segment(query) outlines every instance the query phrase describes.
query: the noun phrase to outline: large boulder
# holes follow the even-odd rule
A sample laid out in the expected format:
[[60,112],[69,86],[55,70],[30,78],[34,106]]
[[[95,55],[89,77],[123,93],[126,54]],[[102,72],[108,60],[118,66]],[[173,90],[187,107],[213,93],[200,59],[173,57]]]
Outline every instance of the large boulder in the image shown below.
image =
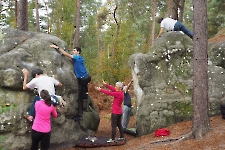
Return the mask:
[[[134,89],[137,107],[136,116],[136,124],[137,132],[139,136],[154,132],[157,128],[166,127],[172,124],[183,121],[191,120],[193,115],[192,93],[193,89],[192,87],[193,83],[193,42],[189,37],[179,32],[167,32],[162,38],[157,39],[147,54],[138,53],[131,56],[129,61],[131,68],[134,81]],[[209,56],[208,68],[209,100],[209,115],[211,116],[220,114],[220,102],[224,97],[225,70],[224,69],[224,42],[222,42],[211,46],[212,50],[211,51],[212,57]]]
[[[34,92],[30,90],[24,92],[22,88],[23,78],[22,69],[27,68],[29,72],[36,68],[42,69],[46,74],[55,78],[60,81],[63,85],[61,88],[56,88],[56,94],[61,95],[68,105],[59,109],[59,117],[52,119],[51,149],[55,149],[65,147],[69,147],[75,144],[83,134],[93,134],[97,131],[100,120],[98,113],[95,108],[93,102],[90,98],[84,101],[84,109],[83,120],[76,122],[72,119],[75,114],[77,114],[78,102],[78,84],[73,72],[73,64],[70,59],[62,55],[57,51],[49,46],[50,44],[55,43],[60,47],[68,50],[67,45],[57,37],[42,33],[26,32],[8,28],[4,28],[0,33],[0,149],[3,148],[9,150],[25,150],[30,148],[31,142],[30,134],[32,123],[26,121],[23,117],[30,107],[34,96]],[[28,81],[32,79],[30,75]]]

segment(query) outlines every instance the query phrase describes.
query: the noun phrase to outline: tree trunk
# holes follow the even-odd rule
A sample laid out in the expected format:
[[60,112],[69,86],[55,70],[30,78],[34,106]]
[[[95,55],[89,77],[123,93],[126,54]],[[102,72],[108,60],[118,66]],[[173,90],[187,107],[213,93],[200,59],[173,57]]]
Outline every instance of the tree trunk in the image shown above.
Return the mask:
[[18,10],[17,8],[18,12],[18,16],[17,21],[18,29],[26,31],[28,31],[28,5],[27,0],[19,0],[18,3]]
[[80,23],[80,0],[77,0],[76,3],[76,27],[74,39],[74,46],[72,47],[79,47],[79,37]]
[[15,16],[15,28],[17,28],[17,23],[18,13],[18,9],[17,11],[18,7],[17,0],[15,0],[15,10],[14,8]]
[[207,13],[206,0],[194,0],[194,39],[193,37],[194,44],[194,48],[193,71],[194,75],[193,86],[193,96],[194,114],[193,119],[192,132],[193,136],[197,139],[201,138],[204,135],[209,132],[210,122],[209,123],[208,110],[208,72],[207,74],[208,68],[208,63],[207,44],[208,46],[207,39]]
[[117,26],[116,31],[115,39],[112,55],[112,59],[115,59],[117,50],[118,42],[118,38],[120,29],[120,25],[117,20],[116,16],[116,12],[118,8],[118,4],[116,0],[116,8],[114,10],[114,19],[116,23]]
[[185,1],[186,0],[173,0],[173,3],[172,16],[173,19],[178,20],[181,22],[182,22],[183,18],[184,9]]
[[[102,50],[102,36],[101,29],[97,29],[98,33],[98,57],[99,59],[98,60],[99,68],[102,68],[102,62],[103,62],[101,58],[100,60],[101,56]],[[102,73],[99,73],[98,76],[98,80],[101,81],[102,77]]]
[[55,7],[54,2],[51,1],[50,3],[52,3],[49,5],[52,5],[52,9],[51,7],[52,10],[50,14],[49,14],[48,7],[45,1],[46,0],[43,0],[43,2],[45,6],[47,14],[47,16],[50,16],[48,18],[47,25],[48,31],[47,32],[49,35],[52,31],[52,21],[51,21],[54,15],[55,9],[54,11]]
[[172,11],[172,0],[168,0],[168,4],[167,17],[171,17]]
[[181,0],[173,0],[173,5],[172,12],[172,16],[171,17],[176,20],[178,20],[178,15],[179,1]]
[[39,18],[39,11],[38,0],[35,0],[36,16],[36,28],[38,32],[40,31],[40,27]]
[[185,0],[181,0],[181,4],[179,6],[179,11],[180,9],[178,19],[180,22],[183,22],[183,18],[184,10]]
[[[98,57],[99,59],[98,60],[99,68],[102,68],[102,59],[99,58],[101,58],[102,48],[102,36],[101,29],[101,25],[100,25],[102,20],[98,18],[97,21],[98,26],[97,24],[98,41]],[[101,81],[102,77],[102,73],[99,73],[98,76],[98,80]]]
[[151,46],[154,42],[155,38],[155,19],[156,17],[155,18],[156,14],[157,1],[155,0],[153,0],[152,4],[153,2],[152,6],[153,4],[152,15],[152,19],[153,17],[152,24],[152,29],[150,34],[152,35],[148,38],[150,39],[149,42],[149,51]]

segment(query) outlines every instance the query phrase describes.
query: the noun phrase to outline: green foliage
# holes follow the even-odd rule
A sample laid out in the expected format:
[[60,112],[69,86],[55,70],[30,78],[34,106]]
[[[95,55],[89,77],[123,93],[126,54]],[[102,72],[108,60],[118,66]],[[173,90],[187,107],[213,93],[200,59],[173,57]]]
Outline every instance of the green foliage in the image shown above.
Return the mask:
[[[131,74],[130,69],[128,65],[128,61],[131,55],[135,53],[147,53],[149,48],[149,42],[152,24],[152,12],[153,8],[152,1],[136,0],[123,0],[119,1],[113,0],[108,0],[106,4],[103,7],[100,2],[89,0],[81,0],[80,21],[80,37],[79,44],[82,49],[82,54],[84,57],[88,71],[92,76],[93,80],[99,81],[103,79],[103,78],[111,82],[115,82],[119,80],[123,81],[126,78],[130,78]],[[41,26],[41,32],[46,32],[50,26],[51,28],[51,34],[58,37],[67,43],[70,49],[72,49],[76,27],[76,0],[57,0],[51,1],[39,2],[39,8],[43,8],[46,12],[44,17],[40,15],[40,20],[46,24]],[[216,34],[224,25],[224,16],[223,18],[224,11],[223,4],[224,4],[223,0],[208,0],[208,15],[209,23],[208,28],[210,37]],[[11,27],[16,28],[15,9],[15,1],[5,0],[6,7],[0,6],[1,10],[6,9],[0,16],[1,21]],[[183,22],[191,31],[193,26],[193,4],[191,0],[186,0],[183,19]],[[35,1],[28,1],[29,30],[36,31],[35,10]],[[167,17],[167,6],[168,8],[167,0],[160,0],[162,1],[157,1],[156,16]],[[117,26],[114,19],[114,14],[115,4],[118,4],[115,16],[120,27],[118,37],[116,35]],[[158,34],[159,30],[159,25],[156,23],[155,34]],[[115,56],[113,56],[113,51],[116,51]],[[184,70],[181,67],[180,70]],[[179,73],[185,73],[181,72],[176,72]]]
[[193,4],[192,0],[186,0],[184,11],[183,18],[183,24],[191,31],[193,31]]
[[106,7],[102,7],[98,13],[97,16],[97,21],[98,29],[101,29],[104,24],[106,21],[107,17],[109,13],[109,12]]
[[[102,38],[102,47],[100,51],[98,46],[98,51],[93,51],[95,58],[90,60],[91,59],[87,59],[92,63],[86,62],[92,65],[87,65],[89,71],[91,69],[91,73],[97,75],[97,76],[92,75],[94,79],[98,81],[104,79],[113,84],[117,81],[123,81],[127,78],[131,78],[130,66],[128,66],[128,61],[131,55],[137,52],[147,52],[146,47],[148,47],[148,41],[147,43],[150,28],[151,20],[146,18],[150,18],[151,14],[151,6],[149,2],[144,2],[140,3],[135,0],[131,2],[125,1],[120,1],[118,6],[118,10],[116,16],[118,22],[120,27],[119,30],[119,34],[116,38],[116,30],[117,26],[114,21],[113,16],[113,6],[109,5],[110,6],[108,10],[109,12],[108,16],[105,17],[107,10],[103,7],[97,17],[100,18],[104,21],[102,22],[99,21],[101,25],[97,27],[99,29],[102,24],[106,25],[108,27],[107,30],[99,32],[97,30],[99,36],[101,37],[99,43],[100,43]],[[108,21],[103,20],[108,17]],[[114,51],[117,53],[113,56]]]
[[53,17],[51,19],[53,28],[51,33],[57,36],[68,44],[70,49],[72,49],[72,44],[74,36],[75,30],[75,16],[76,12],[75,8],[76,4],[74,1],[75,0],[65,0],[61,1],[56,1],[51,4],[51,7],[54,8],[54,11],[49,15]]
[[[127,77],[131,76],[130,69],[128,65],[128,61],[130,56],[134,53],[135,49],[135,46],[133,41],[135,40],[135,32],[130,32],[130,27],[133,23],[130,21],[128,21],[121,25],[121,27],[120,34],[119,34],[117,47],[114,47],[115,41],[115,30],[116,26],[112,25],[107,31],[107,33],[104,38],[105,39],[104,43],[105,45],[103,49],[97,56],[92,62],[92,68],[93,68],[95,64],[97,66],[95,70],[94,69],[92,73],[102,75],[100,76],[102,77],[95,79],[101,81],[99,80],[105,79],[109,82],[113,84],[117,81],[124,81]],[[113,51],[114,51],[116,50],[115,56],[113,58]]]
[[34,16],[33,12],[37,11],[35,9],[35,1],[31,1],[29,2],[28,3],[28,27],[30,31],[37,31],[36,26],[36,18]]
[[99,74],[98,70],[100,69],[98,55],[99,55],[98,52],[100,48],[98,46],[101,41],[100,37],[101,35],[101,30],[97,28],[98,24],[98,22],[96,25],[97,15],[97,9],[99,5],[98,3],[93,3],[90,5],[88,5],[85,1],[83,5],[86,6],[82,8],[81,13],[84,16],[82,22],[82,26],[85,26],[84,30],[81,30],[80,35],[81,36],[80,45],[82,48],[82,55],[84,56],[87,69],[90,75],[91,73],[92,77],[92,80],[98,79],[97,78]]
[[3,5],[0,5],[0,10],[2,10],[2,13],[0,15],[0,21],[1,25],[5,26],[10,25],[8,26],[15,28],[16,26],[16,22],[14,21],[16,21],[14,13],[14,3],[15,2],[11,1],[7,0],[9,1],[4,1],[5,5],[3,8]]
[[225,14],[224,5],[224,0],[208,0],[207,6],[208,22],[208,33],[209,37],[213,37],[214,35],[218,33],[218,31],[225,27],[225,23],[224,12]]

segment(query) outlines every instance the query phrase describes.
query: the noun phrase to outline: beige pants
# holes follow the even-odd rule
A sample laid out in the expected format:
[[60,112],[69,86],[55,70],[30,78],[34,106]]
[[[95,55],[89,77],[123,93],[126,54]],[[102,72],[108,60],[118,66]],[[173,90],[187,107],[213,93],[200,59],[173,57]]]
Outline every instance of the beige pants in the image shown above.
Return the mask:
[[57,95],[55,95],[58,99],[60,107],[61,106],[66,106],[66,101],[64,101],[62,97]]

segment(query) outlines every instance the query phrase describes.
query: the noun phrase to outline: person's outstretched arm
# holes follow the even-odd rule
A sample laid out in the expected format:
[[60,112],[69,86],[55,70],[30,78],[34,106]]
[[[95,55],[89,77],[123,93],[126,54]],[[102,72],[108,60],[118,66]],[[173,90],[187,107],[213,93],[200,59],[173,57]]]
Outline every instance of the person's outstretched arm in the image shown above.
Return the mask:
[[112,91],[116,91],[115,87],[108,84],[103,80],[102,81],[102,82],[106,87],[107,88]]
[[133,78],[125,87],[124,85],[123,91],[126,93],[129,89],[131,85],[132,81],[133,83]]
[[133,82],[133,78],[128,84],[127,86],[127,90],[128,90]]
[[160,31],[157,37],[158,39],[160,37],[164,30],[163,26],[162,28],[161,26]]
[[62,87],[62,83],[60,81],[58,85],[55,85],[58,87]]
[[50,47],[51,47],[58,50],[64,55],[72,59],[73,57],[74,56],[70,54],[65,51],[61,48],[60,48],[57,46],[53,44],[51,44]]

